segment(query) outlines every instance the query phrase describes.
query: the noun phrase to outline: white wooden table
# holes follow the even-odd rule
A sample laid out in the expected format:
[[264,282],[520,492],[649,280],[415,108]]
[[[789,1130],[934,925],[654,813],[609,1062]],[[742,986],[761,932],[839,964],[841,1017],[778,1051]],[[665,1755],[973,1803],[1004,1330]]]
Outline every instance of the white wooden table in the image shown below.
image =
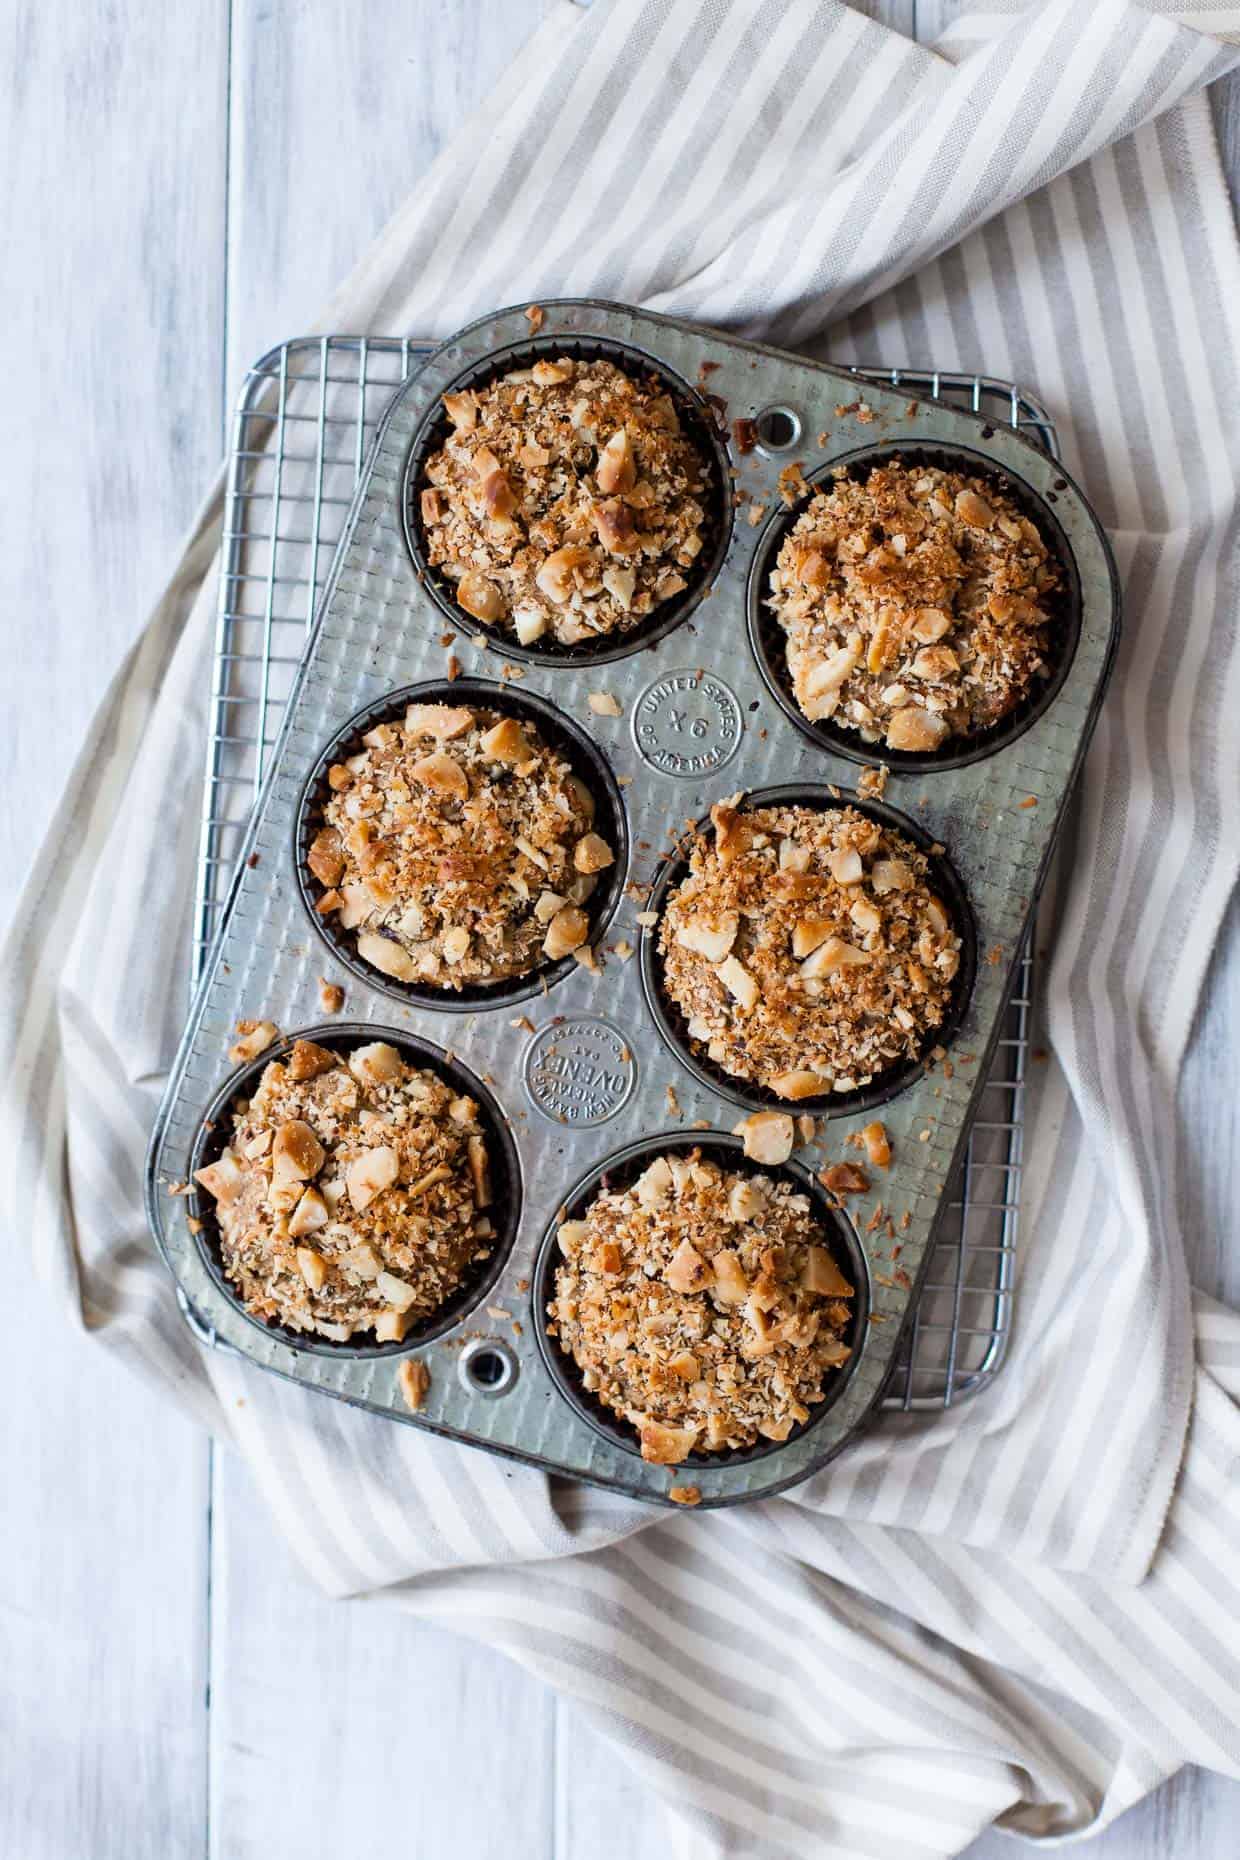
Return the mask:
[[[0,729],[0,868],[7,876],[0,925],[57,797],[69,760],[105,682],[157,591],[222,448],[226,416],[247,362],[277,340],[300,330],[540,18],[547,0],[116,0],[10,0],[0,70],[8,105],[0,200],[14,280],[6,283],[9,424],[0,473],[0,589],[7,711]],[[321,1602],[285,1551],[242,1466],[136,1387],[99,1351],[55,1325],[9,1336],[0,1442],[0,1857],[17,1860],[333,1860],[394,1831],[406,1854],[485,1860],[497,1852],[596,1860],[664,1852],[660,1822],[573,1713],[500,1658],[372,1607]],[[1233,908],[1211,977],[1184,1084],[1184,1110],[1204,1135],[1206,1170],[1184,1188],[1200,1243],[1196,1280],[1234,1302],[1240,1295],[1240,1262],[1227,1256],[1240,1138],[1237,1108],[1218,1088],[1240,1045],[1240,914]],[[1101,1860],[1220,1860],[1240,1846],[1240,1787],[1189,1771],[1087,1848]],[[960,0],[876,0],[869,10],[930,40]],[[19,1235],[9,1241],[5,1298],[24,1309],[28,1295]],[[992,1836],[971,1849],[974,1860],[1018,1851]],[[1215,107],[1226,138],[1237,92],[1219,91]],[[47,693],[60,727],[47,732]]]

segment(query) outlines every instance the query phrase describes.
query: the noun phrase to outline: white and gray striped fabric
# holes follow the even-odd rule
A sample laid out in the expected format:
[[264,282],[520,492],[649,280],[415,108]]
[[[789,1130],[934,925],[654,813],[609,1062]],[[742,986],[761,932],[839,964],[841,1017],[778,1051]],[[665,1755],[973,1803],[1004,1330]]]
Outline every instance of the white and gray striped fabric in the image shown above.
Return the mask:
[[844,360],[986,369],[1036,387],[1113,536],[1126,588],[1127,630],[1062,871],[1047,997],[1052,1059],[1032,1092],[1018,1322],[1010,1362],[992,1392],[959,1412],[894,1420],[787,1498],[731,1513],[675,1518],[444,1444],[197,1353],[143,1229],[139,1189],[145,1135],[183,1011],[220,494],[215,487],[167,594],[103,705],[23,904],[0,984],[4,1146],[21,1157],[10,1223],[66,1312],[243,1451],[307,1571],[332,1595],[370,1594],[493,1643],[575,1699],[666,1802],[684,1855],[927,1856],[953,1854],[990,1821],[1043,1837],[1099,1826],[1188,1759],[1240,1774],[1240,1317],[1191,1293],[1176,1188],[1193,1155],[1174,1118],[1174,1092],[1199,986],[1240,857],[1240,661],[1236,633],[1240,259],[1202,87],[1240,59],[1240,8],[1070,0],[969,16],[936,53],[911,45],[831,0],[601,0],[588,12],[562,3],[336,298],[320,327],[441,334],[500,302],[574,293],[629,299]]

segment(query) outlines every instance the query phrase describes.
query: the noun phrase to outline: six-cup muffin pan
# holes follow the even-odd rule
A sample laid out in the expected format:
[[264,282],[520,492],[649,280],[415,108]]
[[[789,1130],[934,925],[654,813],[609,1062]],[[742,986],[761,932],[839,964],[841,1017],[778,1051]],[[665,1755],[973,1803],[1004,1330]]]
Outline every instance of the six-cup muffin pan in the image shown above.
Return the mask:
[[[1009,428],[750,343],[623,306],[571,300],[487,316],[442,346],[394,396],[361,479],[153,1134],[146,1185],[151,1226],[199,1333],[300,1384],[459,1440],[657,1501],[691,1483],[706,1507],[766,1495],[803,1480],[837,1453],[873,1412],[895,1358],[984,1079],[1025,929],[1099,706],[1120,624],[1114,565],[1096,518],[1060,466]],[[852,1354],[810,1419],[784,1442],[667,1468],[642,1461],[633,1432],[594,1402],[546,1329],[545,1308],[563,1210],[581,1211],[601,1178],[625,1183],[658,1151],[694,1147],[737,1167],[736,1123],[769,1099],[721,1073],[694,1051],[661,982],[656,930],[641,922],[683,870],[686,830],[737,790],[751,803],[853,804],[909,835],[927,854],[964,946],[948,1018],[921,1059],[858,1090],[782,1107],[815,1123],[782,1171],[815,1200],[835,1256],[857,1288]],[[229,1107],[297,1034],[342,1049],[382,1036],[478,1100],[498,1185],[495,1247],[450,1303],[400,1343],[336,1343],[258,1322],[242,1309],[222,1270],[210,1198],[186,1186],[226,1138]],[[1063,571],[1051,676],[989,736],[925,757],[899,756],[799,715],[763,596],[772,560],[794,515],[780,488],[866,465],[893,452],[998,478],[1037,523]],[[377,974],[312,907],[316,891],[303,864],[328,766],[410,698],[468,703],[532,720],[589,786],[617,859],[588,903],[597,974],[568,958],[518,982],[442,994]],[[442,395],[548,355],[605,355],[633,374],[660,376],[708,460],[713,502],[704,546],[687,588],[631,634],[587,647],[524,647],[464,614],[423,552],[416,495],[422,463],[444,436]],[[880,1106],[894,1155],[866,1192],[837,1205],[817,1180],[826,1163],[858,1159],[848,1142]],[[240,1070],[226,1057],[238,1019],[274,1021],[283,1040]],[[396,1372],[412,1356],[430,1371],[422,1410],[409,1412]],[[882,800],[856,794],[862,768],[890,767]],[[321,979],[344,988],[344,1012],[325,1015]]]

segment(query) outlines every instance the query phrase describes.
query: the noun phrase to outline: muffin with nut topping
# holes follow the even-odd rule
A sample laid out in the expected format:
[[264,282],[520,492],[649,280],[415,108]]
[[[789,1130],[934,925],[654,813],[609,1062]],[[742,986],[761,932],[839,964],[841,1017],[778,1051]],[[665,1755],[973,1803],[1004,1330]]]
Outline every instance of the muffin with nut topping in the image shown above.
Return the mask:
[[696,837],[687,874],[668,894],[658,931],[665,993],[683,1016],[691,1049],[736,1079],[791,1101],[862,1089],[900,1062],[917,1058],[948,1012],[962,947],[947,908],[931,889],[929,860],[909,838],[850,807],[741,807],[739,795],[711,809],[711,830]]
[[443,396],[452,433],[426,463],[418,488],[418,510],[428,559],[453,585],[457,604],[472,617],[529,645],[541,640],[569,646],[632,630],[685,587],[705,541],[710,480],[706,460],[681,423],[675,403],[657,377],[634,378],[606,359],[541,358],[480,387]]
[[365,734],[356,753],[330,768],[324,822],[307,851],[307,865],[322,889],[314,907],[353,937],[359,957],[396,980],[449,990],[510,980],[585,947],[591,929],[586,904],[616,852],[594,828],[595,802],[585,784],[528,720],[464,705],[413,703],[400,721],[381,723]]
[[582,1217],[561,1223],[548,1329],[577,1366],[586,1391],[636,1430],[643,1459],[677,1465],[692,1453],[748,1449],[764,1439],[782,1443],[824,1398],[833,1377],[849,1357],[854,1288],[841,1271],[808,1197],[788,1181],[768,1174],[729,1169],[695,1151],[657,1156],[629,1188],[601,1187]]
[[769,582],[769,605],[786,636],[786,659],[797,703],[809,721],[827,720],[891,750],[924,753],[992,729],[1049,674],[1060,573],[1039,530],[999,482],[940,468],[896,462],[873,468],[863,480],[841,471],[829,488],[816,492],[783,541]]
[[396,1048],[380,1040],[344,1054],[298,1039],[286,1058],[268,1063],[252,1098],[235,1106],[227,1145],[194,1179],[213,1200],[223,1271],[249,1313],[259,1319],[332,1340],[401,1341],[411,1325],[432,1317],[493,1249],[488,1149],[476,1102],[453,1091],[435,1072],[408,1065]]

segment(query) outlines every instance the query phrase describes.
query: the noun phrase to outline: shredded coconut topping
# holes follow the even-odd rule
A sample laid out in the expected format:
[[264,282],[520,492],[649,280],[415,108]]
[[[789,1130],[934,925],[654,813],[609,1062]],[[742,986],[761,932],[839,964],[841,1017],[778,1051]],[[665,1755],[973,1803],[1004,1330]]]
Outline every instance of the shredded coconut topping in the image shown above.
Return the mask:
[[455,1292],[474,1263],[489,1256],[493,1242],[488,1154],[475,1101],[455,1094],[435,1073],[409,1066],[393,1046],[379,1041],[343,1055],[299,1039],[287,1059],[267,1065],[252,1100],[236,1105],[230,1142],[216,1161],[197,1172],[196,1180],[215,1200],[224,1269],[251,1315],[342,1342],[371,1329],[378,1341],[399,1341],[411,1324],[429,1317]]
[[895,464],[874,468],[862,484],[842,471],[829,490],[816,492],[784,541],[769,580],[769,603],[787,637],[786,656],[797,702],[809,720],[830,719],[864,738],[898,750],[931,751],[952,736],[970,736],[996,725],[1047,672],[1054,598],[1060,574],[1039,531],[999,483],[939,468]]
[[761,1437],[782,1442],[824,1397],[829,1378],[852,1354],[846,1340],[854,1290],[837,1265],[808,1198],[787,1181],[764,1173],[727,1170],[695,1151],[656,1157],[630,1188],[600,1190],[583,1217],[563,1223],[558,1236],[563,1259],[557,1267],[548,1330],[580,1368],[585,1389],[637,1429],[644,1459],[675,1466],[691,1452],[749,1448]]
[[358,954],[386,975],[447,989],[514,978],[585,943],[590,925],[583,907],[614,858],[613,848],[593,829],[595,805],[589,790],[530,722],[490,711],[426,703],[410,705],[402,722],[384,723],[367,733],[360,752],[330,769],[326,823],[310,847],[306,863],[325,889],[315,908],[356,935]]
[[929,889],[929,860],[909,839],[852,808],[764,807],[741,812],[738,795],[710,810],[714,833],[696,837],[687,875],[668,897],[659,933],[666,993],[684,1015],[692,1048],[738,1079],[752,1081],[789,1100],[857,1090],[902,1059],[918,1057],[927,1034],[944,1021],[959,963],[960,942],[944,903]]
[[656,377],[635,380],[608,360],[539,360],[484,387],[443,396],[453,433],[426,464],[418,502],[429,561],[454,583],[458,605],[479,620],[514,633],[524,645],[549,635],[566,645],[632,629],[688,584],[686,575],[703,549],[709,479],[706,464],[693,440],[682,430],[674,402]]

